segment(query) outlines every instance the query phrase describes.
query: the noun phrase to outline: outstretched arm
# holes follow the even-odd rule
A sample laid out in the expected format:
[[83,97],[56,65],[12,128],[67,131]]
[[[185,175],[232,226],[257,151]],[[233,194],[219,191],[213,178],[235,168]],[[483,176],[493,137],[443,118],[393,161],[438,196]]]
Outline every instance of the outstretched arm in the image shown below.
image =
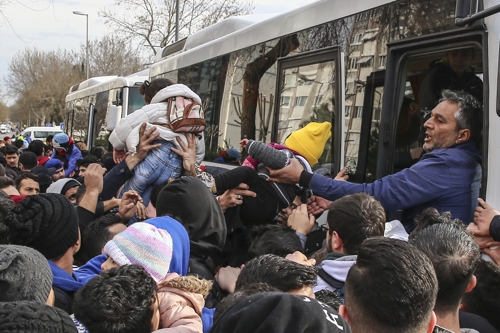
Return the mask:
[[251,157],[255,159],[272,169],[279,169],[283,168],[289,164],[289,157],[285,151],[278,150],[259,141],[248,140],[248,143],[246,144],[248,152]]

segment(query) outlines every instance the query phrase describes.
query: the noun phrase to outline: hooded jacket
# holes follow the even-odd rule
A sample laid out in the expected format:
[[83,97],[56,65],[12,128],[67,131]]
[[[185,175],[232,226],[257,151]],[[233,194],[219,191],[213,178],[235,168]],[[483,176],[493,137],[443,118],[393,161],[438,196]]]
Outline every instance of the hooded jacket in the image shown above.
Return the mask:
[[[72,172],[77,170],[78,168],[76,164],[77,161],[83,158],[81,152],[76,145],[72,144],[72,148],[70,150],[70,154],[66,153],[65,156],[67,160],[67,163],[64,163],[64,166],[65,176],[69,178]],[[58,153],[56,149],[54,149],[50,159],[54,159],[55,157]]]
[[74,271],[72,275],[70,275],[64,270],[58,266],[53,262],[49,260],[48,262],[53,275],[53,284],[52,284],[55,296],[55,306],[65,311],[69,314],[73,314],[73,298],[75,293],[87,282],[100,272],[100,266],[98,271],[92,264],[85,265],[81,271]]
[[[321,263],[320,268],[327,274],[337,281],[345,283],[347,275],[350,269],[356,262],[357,256],[355,255],[345,255],[335,259],[331,259],[327,256]],[[313,291],[316,292],[324,289],[332,291],[336,291],[337,289],[329,284],[318,275],[317,280],[317,284],[313,287]]]
[[[418,162],[411,167],[377,180],[372,183],[357,184],[332,179],[316,174],[310,176],[304,173],[301,177],[301,185],[308,186],[315,194],[330,200],[335,200],[349,194],[363,192],[371,195],[380,201],[386,211],[392,211],[403,210],[401,221],[409,234],[415,227],[414,217],[427,207],[433,207],[440,211],[450,211],[453,217],[460,219],[465,223],[472,222],[481,183],[481,157],[474,142],[466,142],[446,148],[437,149],[424,155]],[[307,177],[311,177],[309,183]]]
[[[146,130],[154,126],[154,123],[168,124],[167,113],[167,102],[162,102],[171,97],[178,96],[188,97],[201,104],[201,100],[199,96],[186,86],[182,84],[174,84],[162,89],[152,98],[151,103],[121,119],[119,123],[109,137],[109,142],[113,145],[114,149],[123,150],[126,146],[129,152],[134,153],[139,142],[139,130],[143,122],[147,123]],[[156,130],[162,139],[174,143],[178,149],[181,149],[176,139],[178,136],[187,146],[187,140],[184,133],[176,133],[166,127],[157,125]],[[196,145],[196,158],[198,163],[202,163],[205,152],[205,145],[203,137],[197,140]]]
[[44,166],[47,161],[51,159],[47,156],[38,156],[37,159],[37,165],[40,166]]
[[[187,230],[192,243],[211,245],[217,248],[222,249],[225,243],[227,231],[224,215],[221,207],[215,197],[206,186],[199,179],[192,177],[182,177],[173,181],[162,189],[157,200],[157,216],[170,215],[183,224]],[[190,251],[193,252],[192,246]]]
[[290,332],[299,333],[306,333],[310,332],[321,333],[350,333],[351,329],[345,320],[332,308],[316,300],[303,296],[298,296],[286,293],[263,292],[239,299],[235,304],[224,312],[215,322],[210,332],[215,333],[226,333],[230,332],[245,333],[286,333]]
[[[81,186],[81,183],[76,180],[72,178],[63,178],[63,179],[56,180],[58,181],[52,183],[47,189],[47,193],[55,193],[65,195],[65,194],[69,189],[74,187]],[[63,191],[65,188],[66,187],[66,191]],[[65,186],[68,184],[69,187]],[[71,184],[67,183],[71,182]]]
[[187,276],[188,271],[190,252],[190,242],[188,234],[184,226],[176,220],[168,216],[163,216],[146,220],[145,222],[153,225],[157,228],[167,231],[171,237],[173,246],[169,272],[172,273],[176,273],[182,276]]
[[[193,177],[182,177],[173,181],[162,189],[157,200],[157,216],[171,215],[182,224],[188,232],[190,241],[190,253],[188,274],[213,281],[215,273],[214,269],[221,257],[227,234],[227,227],[222,209],[215,197],[201,181]],[[215,282],[211,292],[206,301],[206,307],[213,308],[224,296],[222,291]]]
[[[201,317],[205,302],[203,296],[209,292],[209,285],[205,284],[204,290],[200,290],[201,283],[196,283],[201,281],[192,277],[189,281],[185,281],[186,278],[179,277],[175,272],[166,277],[165,281],[159,283],[159,292],[160,327],[162,328],[155,332],[195,333],[202,333],[203,329]],[[168,286],[170,284],[178,287]]]

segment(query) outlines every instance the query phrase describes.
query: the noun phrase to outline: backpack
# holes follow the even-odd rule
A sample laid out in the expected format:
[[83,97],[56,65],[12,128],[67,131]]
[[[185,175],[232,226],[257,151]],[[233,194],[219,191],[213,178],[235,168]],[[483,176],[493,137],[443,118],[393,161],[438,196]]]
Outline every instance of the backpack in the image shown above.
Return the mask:
[[206,127],[206,122],[204,118],[204,113],[201,104],[194,101],[192,99],[181,96],[177,96],[168,98],[167,103],[168,103],[167,110],[168,127],[173,131],[177,133],[182,132],[200,133],[204,131]]

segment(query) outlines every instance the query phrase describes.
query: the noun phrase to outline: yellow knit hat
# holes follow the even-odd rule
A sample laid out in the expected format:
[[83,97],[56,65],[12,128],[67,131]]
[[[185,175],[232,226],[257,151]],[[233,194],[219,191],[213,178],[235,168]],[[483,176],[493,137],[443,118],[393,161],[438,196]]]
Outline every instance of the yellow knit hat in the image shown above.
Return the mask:
[[307,160],[311,166],[317,164],[319,159],[323,153],[326,142],[331,136],[331,123],[327,122],[320,123],[314,122],[310,122],[305,127],[294,132],[285,140],[285,145],[289,148],[297,152]]

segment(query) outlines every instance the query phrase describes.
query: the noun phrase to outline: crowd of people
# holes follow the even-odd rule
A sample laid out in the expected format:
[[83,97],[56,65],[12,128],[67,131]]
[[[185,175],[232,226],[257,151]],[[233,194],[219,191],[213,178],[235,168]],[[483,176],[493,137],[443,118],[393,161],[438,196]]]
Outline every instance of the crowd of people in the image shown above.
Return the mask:
[[[425,123],[424,156],[413,166],[369,184],[349,183],[345,168],[333,179],[312,172],[331,134],[331,124],[313,122],[293,132],[282,144],[271,144],[245,139],[240,144],[248,155],[240,166],[229,170],[200,166],[205,150],[202,132],[177,132],[169,123],[170,104],[165,101],[180,95],[186,109],[202,102],[196,93],[185,86],[160,78],[140,87],[148,105],[123,119],[110,137],[113,153],[100,146],[90,150],[63,133],[19,147],[8,143],[0,149],[0,228],[0,332],[86,332],[90,333],[209,332],[355,332],[469,332],[492,333],[500,331],[500,213],[479,198],[481,159],[477,146],[481,130],[479,101],[467,93],[446,90]],[[231,147],[220,159],[241,158],[241,150]],[[387,221],[387,211],[403,210],[401,220]],[[316,221],[325,212],[326,225]]]

